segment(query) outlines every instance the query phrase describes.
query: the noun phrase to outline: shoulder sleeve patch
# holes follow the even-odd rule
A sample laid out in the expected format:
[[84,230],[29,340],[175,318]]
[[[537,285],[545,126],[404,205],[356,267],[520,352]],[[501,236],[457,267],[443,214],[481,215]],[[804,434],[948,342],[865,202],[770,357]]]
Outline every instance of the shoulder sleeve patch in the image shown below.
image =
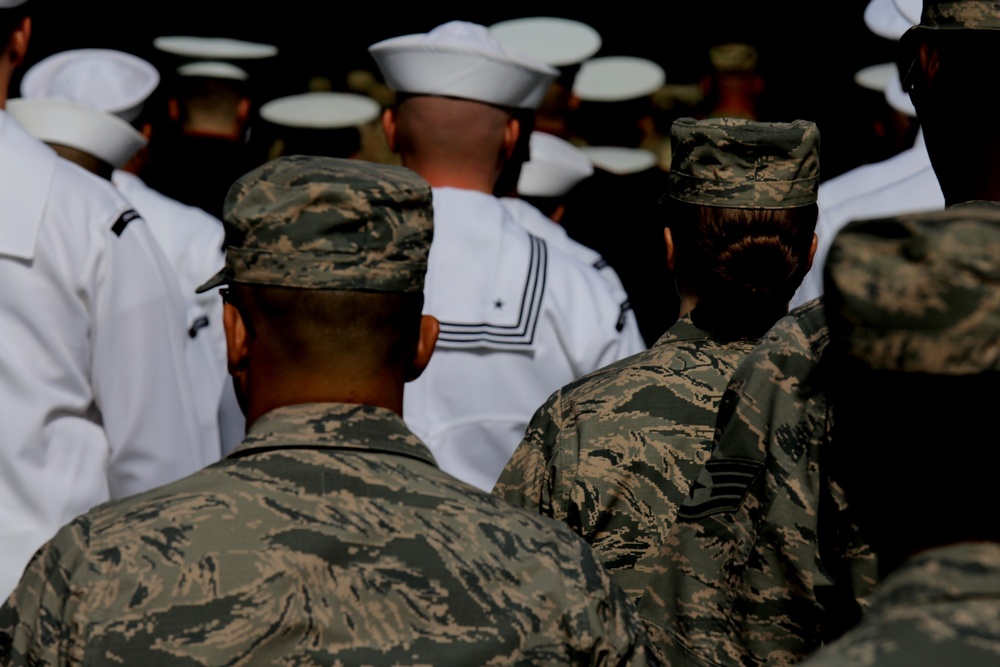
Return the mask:
[[112,227],[112,231],[116,236],[120,236],[130,222],[135,219],[141,217],[139,213],[133,209],[129,209],[121,214],[121,215]]
[[747,459],[708,460],[690,488],[688,497],[682,504],[678,511],[677,520],[692,520],[719,513],[734,512],[739,508],[751,487],[763,468],[763,463]]

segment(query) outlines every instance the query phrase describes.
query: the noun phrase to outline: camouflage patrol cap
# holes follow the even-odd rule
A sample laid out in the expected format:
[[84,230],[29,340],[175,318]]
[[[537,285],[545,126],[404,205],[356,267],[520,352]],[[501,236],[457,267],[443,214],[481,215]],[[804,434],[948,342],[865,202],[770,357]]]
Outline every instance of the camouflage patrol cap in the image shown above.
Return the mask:
[[671,128],[672,163],[669,184],[669,194],[674,199],[702,206],[762,209],[779,209],[805,206],[816,202],[819,177],[819,130],[813,122],[802,120],[787,122],[759,122],[736,118],[712,118],[701,120],[682,118],[675,121]]
[[226,264],[221,272],[197,289],[199,293],[228,282],[314,289],[329,289],[392,292],[422,292],[432,229],[431,187],[414,172],[403,167],[352,160],[299,155],[278,158],[242,176],[230,188],[223,208],[226,227]]
[[908,33],[942,30],[1000,30],[1000,4],[992,0],[924,0],[920,23],[911,28]]
[[831,336],[831,348],[875,370],[944,375],[963,375],[1000,370],[1000,207],[979,203],[936,212],[851,223],[838,234],[830,249],[824,272],[826,313]]

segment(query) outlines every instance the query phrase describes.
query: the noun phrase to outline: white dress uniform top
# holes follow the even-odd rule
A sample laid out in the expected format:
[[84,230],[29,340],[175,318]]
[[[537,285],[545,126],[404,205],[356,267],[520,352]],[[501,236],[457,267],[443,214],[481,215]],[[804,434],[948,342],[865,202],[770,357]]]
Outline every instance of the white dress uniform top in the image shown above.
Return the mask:
[[[146,138],[126,122],[137,119],[160,79],[156,67],[132,54],[108,49],[77,49],[53,54],[28,69],[21,84],[22,98],[10,101],[7,111],[37,140],[74,147],[115,167],[122,167],[146,142]],[[170,199],[147,187],[138,177],[116,169],[112,179],[148,225],[177,275],[186,306],[189,341],[186,353],[194,400],[206,446],[220,447],[220,405],[228,379],[221,299],[216,291],[196,296],[195,289],[222,267],[224,230],[221,222],[205,212]],[[226,440],[234,446],[242,440],[242,414],[230,393],[226,413],[237,418]]]
[[634,318],[621,293],[614,293],[598,274],[551,245],[519,228],[497,198],[483,193],[452,188],[434,188],[435,235],[428,264],[424,311],[437,317],[442,325],[434,356],[422,376],[405,387],[403,416],[412,429],[428,444],[443,470],[482,489],[490,489],[521,439],[533,412],[554,390],[580,376],[645,348]]
[[0,112],[0,206],[5,224],[0,225],[0,423],[0,596],[9,593],[34,550],[68,520],[107,499],[137,493],[187,475],[218,459],[218,448],[205,447],[199,435],[185,359],[184,307],[175,278],[146,226],[110,184],[58,157],[52,150],[28,136],[5,112]]
[[225,259],[223,247],[225,232],[221,221],[199,208],[183,204],[152,189],[137,176],[117,169],[113,174],[112,181],[148,224],[150,230],[176,272],[187,307],[187,323],[192,349],[188,357],[195,399],[199,406],[210,408],[210,427],[218,429],[222,454],[227,454],[245,437],[245,420],[232,388],[227,368],[225,333],[222,320],[222,301],[217,289],[197,295],[194,290],[223,267]]
[[[472,189],[434,187],[435,230],[425,284],[425,312],[438,318],[442,325],[434,356],[421,377],[408,384],[404,392],[404,417],[411,429],[429,446],[442,470],[484,490],[490,490],[521,438],[533,411],[560,385],[645,347],[627,303],[619,298],[597,272],[518,226],[498,197]],[[423,35],[410,35],[383,41],[369,48],[390,87],[399,92],[462,98],[509,108],[536,109],[557,70],[503,46],[481,25],[451,21]]]

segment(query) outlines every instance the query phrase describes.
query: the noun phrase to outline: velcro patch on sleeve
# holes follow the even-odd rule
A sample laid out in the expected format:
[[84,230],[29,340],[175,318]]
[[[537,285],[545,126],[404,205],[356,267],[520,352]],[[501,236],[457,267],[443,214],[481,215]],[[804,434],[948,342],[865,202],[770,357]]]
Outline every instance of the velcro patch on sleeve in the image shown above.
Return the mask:
[[679,509],[677,517],[680,520],[690,520],[720,513],[734,512],[739,508],[751,487],[763,468],[763,462],[746,459],[724,459],[722,460],[709,460],[704,466],[695,482],[691,485],[688,496]]

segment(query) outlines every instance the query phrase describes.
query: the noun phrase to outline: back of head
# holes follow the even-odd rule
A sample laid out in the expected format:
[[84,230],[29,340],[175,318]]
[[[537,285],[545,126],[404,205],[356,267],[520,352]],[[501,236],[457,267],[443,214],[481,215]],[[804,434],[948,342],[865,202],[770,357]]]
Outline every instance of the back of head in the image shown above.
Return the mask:
[[1000,208],[981,203],[930,213],[849,224],[834,240],[825,268],[825,307],[831,340],[823,363],[837,369],[831,376],[830,396],[835,409],[833,461],[860,523],[888,570],[919,550],[965,540],[1000,540],[1000,528],[977,512],[943,512],[941,505],[984,510],[997,506],[991,466],[978,465],[976,448],[982,441],[983,417],[995,409],[996,386],[1000,379]]
[[904,90],[908,91],[924,131],[928,153],[948,204],[979,199],[1000,200],[1000,157],[1000,133],[992,123],[961,122],[963,118],[993,106],[993,92],[982,72],[994,69],[1000,61],[1000,7],[986,0],[925,0],[920,22],[900,37],[897,59]]
[[241,398],[276,378],[295,377],[302,386],[310,385],[331,395],[351,393],[377,377],[400,377],[398,390],[408,374],[420,333],[423,282],[432,231],[431,192],[426,182],[404,167],[325,157],[291,156],[276,159],[246,174],[232,185],[226,200],[225,213],[227,259],[225,267],[198,291],[230,283],[229,302],[239,311],[255,361],[267,369],[261,385],[240,387]]
[[691,316],[695,324],[720,338],[757,338],[787,311],[789,301],[809,267],[817,210],[815,206],[819,172],[819,132],[813,123],[801,120],[788,123],[767,123],[728,118],[697,120],[686,118],[674,122],[671,133],[673,148],[668,222],[675,248],[674,272],[680,294],[698,299]]
[[[452,181],[474,180],[478,189],[492,191],[504,163],[516,147],[517,134],[504,134],[517,109],[533,114],[558,71],[540,61],[505,46],[482,25],[452,20],[424,34],[407,35],[378,42],[369,48],[388,85],[399,94],[397,131],[391,130],[389,141],[407,164],[433,180],[436,185],[456,185]],[[514,173],[502,189],[507,190],[516,181]],[[461,178],[464,172],[474,172],[475,178]]]

